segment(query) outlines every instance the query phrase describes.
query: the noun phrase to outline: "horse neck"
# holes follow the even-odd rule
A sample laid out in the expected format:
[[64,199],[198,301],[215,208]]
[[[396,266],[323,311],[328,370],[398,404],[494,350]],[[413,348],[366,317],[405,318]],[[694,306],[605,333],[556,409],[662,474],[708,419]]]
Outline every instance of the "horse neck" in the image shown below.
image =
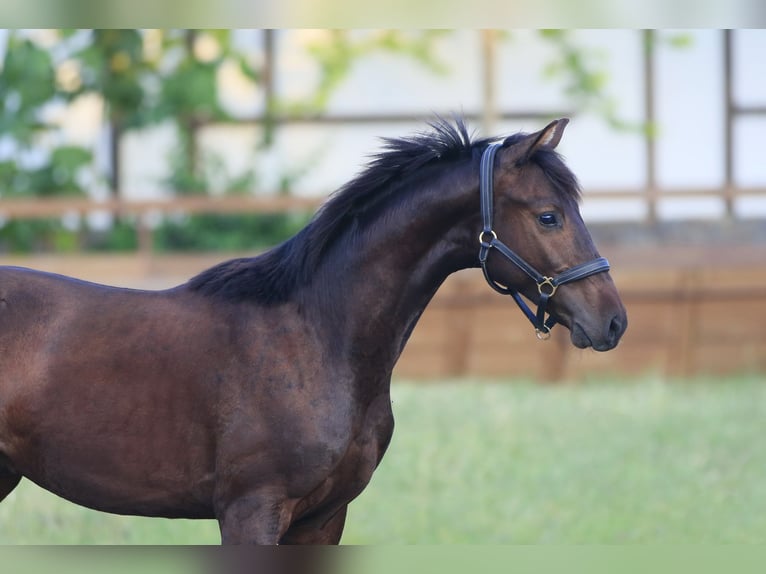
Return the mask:
[[338,241],[328,254],[326,263],[318,269],[315,285],[305,292],[317,300],[306,302],[306,308],[332,310],[329,335],[335,343],[334,347],[356,360],[367,369],[376,369],[389,374],[424,308],[447,276],[460,269],[476,265],[477,249],[475,239],[479,223],[479,196],[476,170],[469,163],[400,191],[405,195],[381,207],[378,216],[354,236],[348,235]]

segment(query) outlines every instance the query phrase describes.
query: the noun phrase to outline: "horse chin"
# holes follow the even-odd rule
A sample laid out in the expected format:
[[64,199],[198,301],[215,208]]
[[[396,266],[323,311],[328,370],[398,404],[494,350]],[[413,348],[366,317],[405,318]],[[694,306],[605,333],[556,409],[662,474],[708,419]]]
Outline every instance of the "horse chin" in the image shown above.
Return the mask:
[[570,326],[570,337],[572,344],[576,347],[581,349],[585,349],[593,346],[593,343],[590,338],[580,324],[575,322],[571,328]]

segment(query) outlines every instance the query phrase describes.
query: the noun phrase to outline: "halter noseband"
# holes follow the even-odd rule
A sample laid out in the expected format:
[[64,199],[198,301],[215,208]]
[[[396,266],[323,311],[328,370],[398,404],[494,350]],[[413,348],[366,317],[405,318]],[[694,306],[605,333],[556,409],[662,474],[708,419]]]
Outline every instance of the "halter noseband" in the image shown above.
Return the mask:
[[[550,337],[551,328],[556,324],[556,319],[551,315],[545,316],[548,303],[560,285],[576,281],[597,273],[608,271],[611,267],[605,258],[601,257],[568,269],[553,277],[544,276],[498,239],[492,225],[493,215],[493,187],[494,159],[498,149],[502,147],[502,143],[494,143],[489,145],[482,155],[480,167],[480,191],[483,228],[479,236],[480,249],[479,260],[485,279],[493,289],[502,294],[510,295],[533,325],[538,339],[545,340]],[[532,311],[517,291],[499,284],[491,278],[487,266],[488,254],[493,247],[536,282],[540,297],[536,314]]]

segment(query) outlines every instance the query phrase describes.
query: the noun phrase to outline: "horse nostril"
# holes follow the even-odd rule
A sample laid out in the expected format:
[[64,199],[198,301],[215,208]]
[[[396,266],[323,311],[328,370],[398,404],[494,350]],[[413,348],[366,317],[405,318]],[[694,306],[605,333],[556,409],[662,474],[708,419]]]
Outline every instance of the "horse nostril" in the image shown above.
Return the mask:
[[612,318],[609,327],[608,335],[610,342],[614,343],[618,340],[621,335],[623,331],[623,323],[618,314]]

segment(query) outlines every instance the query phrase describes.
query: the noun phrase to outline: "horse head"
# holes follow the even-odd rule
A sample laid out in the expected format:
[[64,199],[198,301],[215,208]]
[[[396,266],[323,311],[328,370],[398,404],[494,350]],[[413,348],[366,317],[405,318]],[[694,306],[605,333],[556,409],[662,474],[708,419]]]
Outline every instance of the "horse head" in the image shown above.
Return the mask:
[[[570,328],[572,344],[580,348],[590,347],[601,352],[616,347],[627,326],[626,312],[608,271],[610,266],[598,253],[579,212],[579,183],[555,149],[569,120],[563,119],[552,122],[538,133],[513,135],[501,143],[491,144],[483,156],[481,185],[483,230],[479,236],[481,262],[486,278],[497,291],[513,295],[535,326],[539,337],[547,338],[554,323],[559,322]],[[538,305],[537,313],[532,313],[519,296],[519,292]]]

